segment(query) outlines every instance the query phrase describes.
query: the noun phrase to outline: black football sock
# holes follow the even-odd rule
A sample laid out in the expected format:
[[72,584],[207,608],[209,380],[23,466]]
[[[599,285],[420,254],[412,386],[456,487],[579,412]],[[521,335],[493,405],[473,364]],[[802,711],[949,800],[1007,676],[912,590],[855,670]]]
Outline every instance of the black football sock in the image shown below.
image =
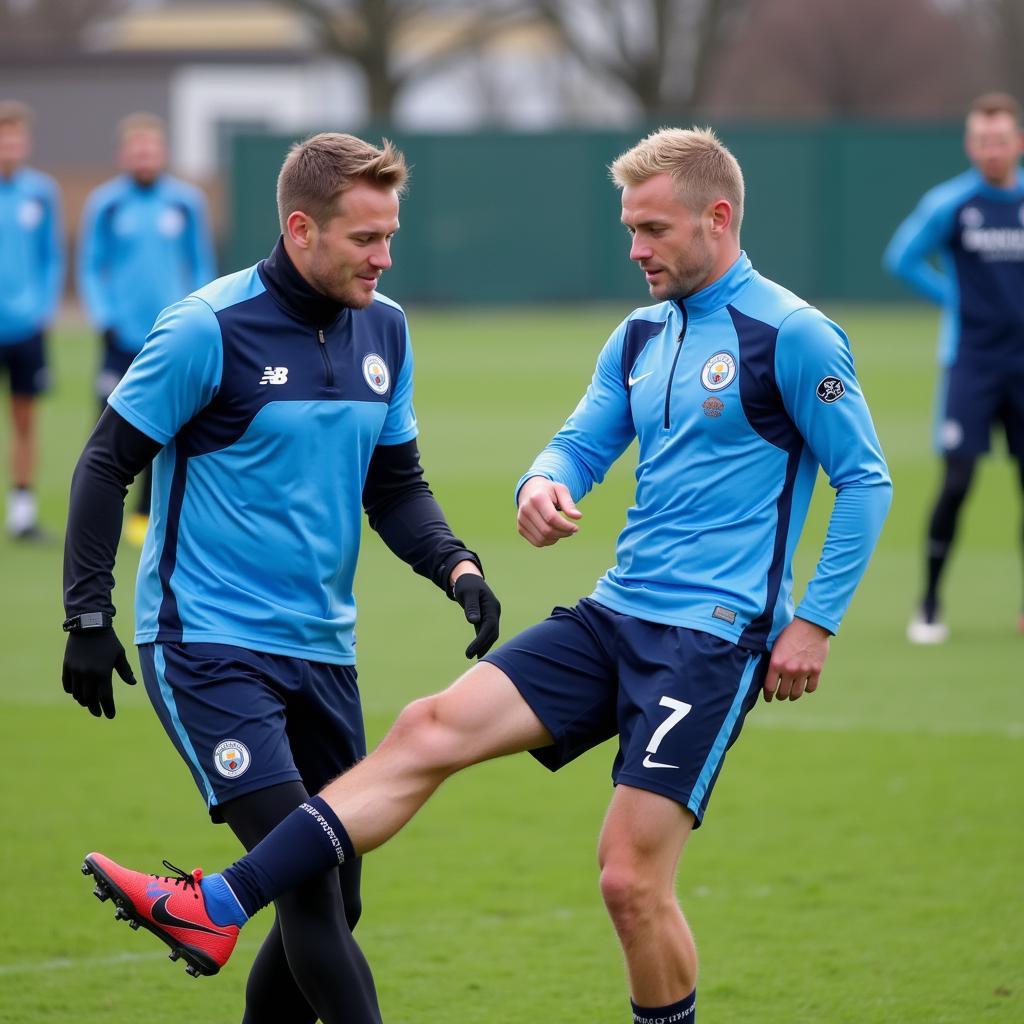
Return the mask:
[[976,460],[973,456],[948,456],[945,461],[944,480],[930,519],[928,533],[926,587],[921,608],[927,620],[933,622],[938,610],[939,585],[954,541],[960,511],[972,481]]
[[659,1007],[643,1007],[631,1001],[633,1016],[633,1024],[695,1024],[695,1009],[696,989],[690,995],[680,1001],[667,1006]]

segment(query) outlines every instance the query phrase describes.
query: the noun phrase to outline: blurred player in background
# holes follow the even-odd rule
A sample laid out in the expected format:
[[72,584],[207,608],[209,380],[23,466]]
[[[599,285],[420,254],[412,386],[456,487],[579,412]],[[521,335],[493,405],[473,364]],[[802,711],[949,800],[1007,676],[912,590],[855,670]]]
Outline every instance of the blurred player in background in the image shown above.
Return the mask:
[[[726,754],[758,696],[792,701],[816,689],[830,644],[867,564],[890,503],[890,480],[843,331],[815,308],[756,273],[739,242],[745,187],[738,162],[709,130],[662,129],[614,161],[611,172],[622,193],[622,222],[632,236],[630,258],[643,270],[654,304],[632,312],[601,349],[591,386],[561,430],[537,458],[516,487],[519,533],[535,547],[549,546],[578,532],[579,502],[636,438],[639,444],[636,497],[618,542],[618,559],[589,596],[512,638],[443,692],[409,705],[376,751],[293,812],[262,844],[220,876],[153,879],[92,853],[85,865],[128,914],[174,946],[204,946],[214,964],[224,962],[246,917],[284,889],[379,846],[399,830],[448,776],[470,764],[526,749],[553,771],[615,734],[620,742],[612,773],[616,788],[599,838],[600,888],[626,958],[634,1024],[696,1020],[697,954],[675,893],[682,847],[702,820]],[[822,556],[802,601],[793,609],[791,562],[820,466],[837,492]],[[172,907],[176,922],[162,926],[152,909]]]
[[[120,121],[118,158],[122,173],[94,190],[85,204],[78,248],[78,290],[92,324],[102,335],[101,365],[95,382],[101,413],[108,398],[143,345],[160,311],[210,281],[216,273],[207,209],[203,194],[196,188],[166,173],[167,151],[165,127],[161,118],[140,112]],[[126,536],[131,544],[141,547],[149,517],[151,477],[148,467],[139,481],[136,510],[126,524]]]
[[[992,426],[1001,423],[1024,490],[1024,186],[1019,162],[1024,151],[1020,106],[1012,96],[991,92],[974,101],[966,118],[965,149],[973,168],[931,189],[895,233],[883,256],[886,267],[924,296],[942,307],[939,355],[943,376],[938,400],[936,446],[944,460],[943,480],[930,517],[927,542],[925,590],[907,631],[909,641],[920,644],[944,643],[948,636],[940,599],[940,584],[956,534],[960,512],[971,485],[978,457],[988,451]],[[1024,631],[1024,611],[1018,617],[1018,628]]]
[[[113,716],[112,671],[135,681],[113,626],[112,577],[126,486],[154,458],[153,520],[143,548],[136,592],[136,636],[146,689],[164,727],[189,769],[214,821],[225,821],[249,849],[294,807],[366,753],[355,657],[353,581],[360,542],[362,512],[392,551],[461,605],[476,633],[466,657],[483,655],[497,637],[500,607],[482,576],[478,558],[455,537],[422,475],[413,403],[413,356],[404,312],[375,288],[387,268],[407,171],[403,155],[388,143],[379,149],[349,135],[325,133],[293,147],[278,177],[278,210],[283,235],[266,260],[208,285],[162,313],[144,348],[114,391],[73,475],[65,550],[65,690],[95,715]],[[277,902],[278,916],[248,978],[245,1024],[376,1024],[380,1018],[372,976],[351,932],[360,916],[360,861],[351,859],[337,871],[321,875]],[[211,962],[186,958],[192,970],[208,970]]]
[[38,522],[35,476],[38,456],[35,419],[36,398],[45,391],[49,382],[44,334],[57,312],[64,276],[64,256],[59,189],[54,179],[25,165],[31,149],[30,110],[16,101],[0,101],[0,370],[8,374],[11,394],[12,446],[10,457],[11,483],[6,512],[6,529],[14,539],[39,541],[47,537]]

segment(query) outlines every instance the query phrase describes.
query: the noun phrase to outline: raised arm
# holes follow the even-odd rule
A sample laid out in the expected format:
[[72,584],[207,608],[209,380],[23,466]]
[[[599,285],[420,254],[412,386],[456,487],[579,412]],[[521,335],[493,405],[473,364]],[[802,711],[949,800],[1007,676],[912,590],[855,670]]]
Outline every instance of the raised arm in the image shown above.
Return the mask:
[[565,424],[540,453],[516,485],[517,529],[524,538],[537,547],[548,546],[578,531],[576,522],[582,515],[576,505],[596,484],[601,482],[611,466],[631,442],[636,433],[623,374],[623,349],[627,320],[611,336],[599,355],[590,386]]

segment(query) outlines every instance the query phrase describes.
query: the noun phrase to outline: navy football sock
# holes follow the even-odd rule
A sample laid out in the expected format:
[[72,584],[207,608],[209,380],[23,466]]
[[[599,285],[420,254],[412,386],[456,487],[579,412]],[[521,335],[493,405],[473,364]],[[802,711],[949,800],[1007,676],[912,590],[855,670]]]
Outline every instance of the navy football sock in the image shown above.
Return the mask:
[[224,871],[223,876],[245,913],[250,917],[282,893],[299,885],[314,876],[355,858],[355,852],[348,834],[325,800],[316,795],[293,811],[247,854]]
[[633,1016],[633,1024],[695,1024],[695,1008],[696,990],[679,1002],[663,1007],[642,1007],[631,1001]]

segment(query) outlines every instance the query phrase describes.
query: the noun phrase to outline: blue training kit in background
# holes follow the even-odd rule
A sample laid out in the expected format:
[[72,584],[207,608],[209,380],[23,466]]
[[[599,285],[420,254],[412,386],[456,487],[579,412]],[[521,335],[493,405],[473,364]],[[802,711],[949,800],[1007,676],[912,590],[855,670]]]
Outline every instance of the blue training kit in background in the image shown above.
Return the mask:
[[[921,294],[942,307],[939,359],[946,371],[941,387],[937,412],[936,448],[951,454],[978,455],[988,450],[992,422],[1003,422],[1012,453],[1024,458],[1024,181],[1007,190],[990,185],[977,170],[972,169],[930,190],[896,231],[885,252],[885,266]],[[939,269],[929,261],[937,255]]]
[[705,631],[757,652],[770,646],[794,615],[791,562],[820,465],[837,493],[821,559],[796,614],[835,633],[869,559],[891,500],[891,482],[843,331],[816,309],[755,271],[743,253],[721,279],[680,301],[668,301],[634,311],[613,333],[599,356],[592,384],[572,415],[519,482],[537,474],[566,484],[577,502],[598,482],[635,437],[639,440],[636,497],[618,541],[616,565],[600,579],[591,597],[609,609],[652,622]]
[[140,184],[128,175],[120,175],[93,191],[84,208],[78,255],[78,286],[93,326],[102,331],[113,330],[115,344],[132,355],[140,350],[161,311],[212,280],[216,272],[205,201],[199,189],[165,174],[149,185]]
[[59,189],[55,181],[49,176],[31,168],[21,168],[8,178],[0,177],[0,335],[0,346],[25,342],[46,328],[57,312],[64,280],[64,258]]
[[362,491],[374,446],[402,444],[418,436],[412,401],[413,359],[404,312],[379,293],[366,309],[342,309],[331,321],[317,328],[289,309],[287,296],[275,282],[274,261],[288,260],[280,243],[270,259],[212,283],[165,311],[108,404],[137,429],[165,446],[154,460],[151,520],[140,562],[136,594],[136,643],[219,643],[334,664],[354,664],[355,603],[352,588],[361,535]]

